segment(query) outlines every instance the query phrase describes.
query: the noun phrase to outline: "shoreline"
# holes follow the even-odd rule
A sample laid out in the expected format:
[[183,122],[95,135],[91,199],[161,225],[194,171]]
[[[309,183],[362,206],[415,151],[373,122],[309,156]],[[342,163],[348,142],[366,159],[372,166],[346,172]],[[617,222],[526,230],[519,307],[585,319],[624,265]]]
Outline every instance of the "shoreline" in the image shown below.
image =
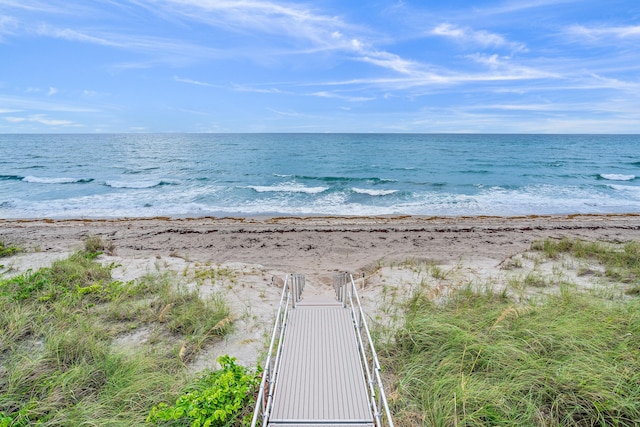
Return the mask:
[[567,213],[512,215],[425,215],[403,214],[369,215],[332,215],[326,214],[295,215],[279,214],[214,216],[216,215],[192,216],[169,216],[165,215],[151,216],[95,217],[59,217],[7,218],[0,217],[0,223],[7,222],[61,222],[70,221],[95,222],[160,220],[165,221],[194,221],[198,220],[231,221],[254,221],[287,220],[327,219],[346,220],[369,219],[377,220],[402,220],[406,219],[427,220],[468,219],[487,219],[491,218],[500,219],[566,218],[571,219],[579,217],[640,217],[640,212],[611,212],[607,213]]

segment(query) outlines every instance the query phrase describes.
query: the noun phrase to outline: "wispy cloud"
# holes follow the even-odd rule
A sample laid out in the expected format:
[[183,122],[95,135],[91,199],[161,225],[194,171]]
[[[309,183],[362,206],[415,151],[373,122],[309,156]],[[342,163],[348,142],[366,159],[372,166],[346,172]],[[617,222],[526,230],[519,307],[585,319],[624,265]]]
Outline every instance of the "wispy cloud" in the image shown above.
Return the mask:
[[206,87],[214,87],[216,86],[209,83],[199,81],[191,79],[178,77],[179,76],[175,76],[174,75],[173,80],[177,82]]
[[0,15],[0,42],[2,41],[4,36],[13,35],[17,29],[18,25],[18,20],[10,16]]
[[377,99],[374,97],[362,97],[348,96],[335,93],[326,91],[321,91],[313,93],[309,95],[317,97],[343,100],[349,102],[362,102],[371,101]]
[[289,54],[296,55],[317,53],[321,51],[341,51],[351,55],[353,59],[406,75],[414,74],[421,66],[419,63],[403,58],[393,53],[378,49],[365,39],[369,30],[346,23],[341,17],[324,14],[302,5],[292,4],[282,4],[271,1],[259,0],[162,0],[155,3],[163,9],[163,15],[179,16],[194,21],[199,21],[218,28],[243,33],[277,35],[280,44],[279,49],[275,44],[267,54],[272,54],[276,50],[278,55]]
[[231,85],[234,90],[238,92],[260,93],[267,94],[280,94],[284,92],[280,89],[274,88],[260,88],[248,85],[244,85],[233,83]]
[[528,10],[573,3],[584,1],[585,0],[508,0],[510,1],[500,2],[499,6],[494,6],[483,8],[477,8],[473,9],[479,14],[484,15],[494,15],[511,14]]
[[270,34],[285,35],[292,38],[310,41],[317,45],[330,46],[340,39],[330,35],[349,27],[339,17],[322,14],[300,5],[290,4],[282,4],[271,1],[255,0],[162,0],[153,3],[170,10],[174,16],[181,16],[225,29],[242,32],[249,30]]
[[65,103],[61,103],[50,101],[45,101],[24,97],[18,97],[3,95],[0,94],[0,104],[4,106],[5,108],[23,110],[35,110],[53,112],[89,113],[98,112],[101,110],[96,107],[90,107],[82,105],[76,105]]
[[1,6],[7,9],[11,8],[16,9],[24,10],[32,12],[60,13],[66,11],[68,12],[68,8],[56,7],[55,2],[50,2],[52,1],[45,2],[37,0],[0,0],[0,6]]
[[479,46],[485,48],[505,48],[509,49],[513,52],[525,52],[529,49],[523,43],[507,41],[502,35],[482,30],[474,30],[470,28],[457,26],[449,23],[442,23],[431,30],[430,34],[437,36],[448,37],[466,45]]
[[220,50],[191,43],[166,38],[140,35],[122,34],[118,33],[81,31],[68,28],[60,28],[46,24],[41,24],[36,30],[37,35],[77,42],[93,44],[149,54],[156,58],[151,61],[142,61],[131,64],[139,64],[129,67],[124,66],[121,68],[147,68],[155,64],[185,65],[185,61],[189,62],[199,59],[212,58],[221,56]]
[[632,38],[640,38],[640,25],[632,26],[622,26],[600,27],[590,27],[579,25],[575,25],[568,28],[568,33],[590,39],[613,38],[621,39]]
[[26,122],[35,123],[48,126],[54,126],[59,127],[61,126],[66,127],[70,126],[77,127],[82,126],[70,120],[52,119],[45,115],[37,115],[31,115],[24,117],[11,116],[3,118],[7,121],[11,123],[21,123]]

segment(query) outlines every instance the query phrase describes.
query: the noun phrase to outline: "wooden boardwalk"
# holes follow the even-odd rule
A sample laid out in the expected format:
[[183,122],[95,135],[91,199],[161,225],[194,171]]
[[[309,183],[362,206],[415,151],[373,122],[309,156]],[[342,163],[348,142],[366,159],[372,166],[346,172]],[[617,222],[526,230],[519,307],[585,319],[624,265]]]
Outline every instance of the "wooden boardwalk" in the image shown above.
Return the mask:
[[358,348],[356,334],[350,310],[334,299],[309,297],[300,301],[291,309],[282,346],[282,358],[278,375],[278,379],[273,398],[273,408],[268,422],[269,426],[307,427],[334,426],[355,427],[374,427],[374,419],[368,399],[366,382]]

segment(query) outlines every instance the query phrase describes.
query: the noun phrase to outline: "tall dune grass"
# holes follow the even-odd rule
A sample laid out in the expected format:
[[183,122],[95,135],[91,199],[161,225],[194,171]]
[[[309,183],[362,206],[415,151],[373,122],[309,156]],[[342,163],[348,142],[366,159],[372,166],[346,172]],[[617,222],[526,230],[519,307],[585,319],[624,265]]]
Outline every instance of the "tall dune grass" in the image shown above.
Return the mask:
[[[65,426],[98,425],[122,426],[143,425],[151,408],[160,403],[174,401],[191,379],[179,352],[184,342],[191,343],[190,352],[192,357],[206,344],[230,331],[229,310],[223,298],[217,294],[210,299],[201,299],[196,291],[183,286],[169,274],[150,274],[136,281],[125,283],[111,279],[112,266],[104,266],[95,261],[98,252],[82,251],[54,263],[49,267],[0,281],[0,426]],[[144,342],[133,342],[124,347],[116,344],[117,339],[143,329],[149,332]],[[172,306],[160,319],[162,308]]]
[[[406,305],[406,321],[396,332],[393,342],[382,347],[380,352],[389,377],[394,379],[397,390],[391,392],[393,409],[399,426],[635,426],[640,418],[640,298],[630,297],[613,301],[602,299],[591,293],[565,289],[526,305],[518,305],[504,293],[494,293],[489,288],[479,292],[464,286],[445,302],[437,305],[430,301],[427,290],[420,287]],[[637,245],[627,245],[621,248],[602,245],[597,252],[593,246],[587,253],[599,253],[597,262],[613,262],[618,277],[632,278],[638,266],[638,259],[631,255]],[[551,248],[550,257],[559,250],[579,256],[580,244],[562,241],[563,249]]]

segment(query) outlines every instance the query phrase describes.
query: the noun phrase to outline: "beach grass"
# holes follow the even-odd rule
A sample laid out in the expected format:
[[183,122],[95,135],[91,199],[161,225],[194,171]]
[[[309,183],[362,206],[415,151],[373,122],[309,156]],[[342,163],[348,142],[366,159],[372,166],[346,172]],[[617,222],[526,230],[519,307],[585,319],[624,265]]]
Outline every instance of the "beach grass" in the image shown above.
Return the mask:
[[[518,303],[505,292],[497,292],[486,286],[480,289],[469,284],[461,284],[456,292],[438,303],[433,302],[427,287],[419,285],[403,307],[405,319],[395,332],[393,341],[379,343],[387,378],[394,385],[388,390],[397,426],[633,426],[640,418],[640,300],[634,294],[615,299],[604,298],[593,292],[579,291],[577,287],[561,286],[554,292]],[[604,277],[634,286],[640,266],[637,243],[621,245],[564,240],[536,242],[532,248],[552,258],[564,254],[602,265]],[[540,286],[537,278],[522,276],[520,286]]]
[[106,425],[119,426],[144,425],[151,409],[160,403],[173,401],[197,379],[187,366],[203,347],[227,334],[232,328],[233,318],[223,296],[216,294],[209,298],[201,298],[196,289],[189,288],[170,273],[151,273],[137,280],[125,283],[111,278],[114,265],[104,265],[96,260],[103,248],[94,241],[83,250],[53,263],[48,267],[0,280],[0,426],[53,425],[57,426]]
[[8,244],[2,240],[0,240],[0,258],[7,257],[14,255],[20,252],[23,252],[21,248],[17,246],[12,244]]

